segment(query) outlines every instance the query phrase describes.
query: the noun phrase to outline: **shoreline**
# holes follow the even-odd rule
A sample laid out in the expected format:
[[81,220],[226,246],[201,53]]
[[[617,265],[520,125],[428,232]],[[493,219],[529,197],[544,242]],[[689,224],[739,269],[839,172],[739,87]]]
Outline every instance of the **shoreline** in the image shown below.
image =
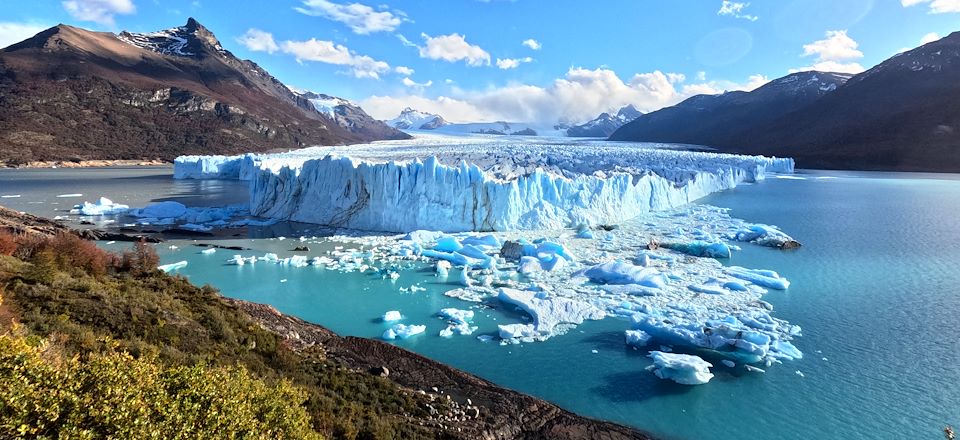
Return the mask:
[[69,161],[62,160],[52,161],[36,161],[14,165],[6,163],[0,163],[0,169],[39,169],[76,168],[98,168],[121,167],[163,167],[172,166],[174,162],[156,159],[148,160],[130,159],[132,160],[91,160]]

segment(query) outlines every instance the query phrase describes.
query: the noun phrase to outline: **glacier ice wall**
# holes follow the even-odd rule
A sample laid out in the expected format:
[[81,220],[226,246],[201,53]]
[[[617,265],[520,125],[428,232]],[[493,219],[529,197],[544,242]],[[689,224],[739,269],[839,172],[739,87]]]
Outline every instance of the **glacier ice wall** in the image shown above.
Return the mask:
[[697,171],[681,184],[652,172],[636,175],[617,173],[604,177],[582,175],[571,179],[538,170],[510,181],[492,178],[475,165],[464,163],[457,167],[441,165],[435,157],[407,163],[365,163],[349,157],[329,157],[306,161],[299,167],[283,167],[278,170],[258,169],[251,177],[251,212],[255,215],[354,229],[400,232],[422,229],[452,231],[497,231],[521,229],[555,229],[583,224],[618,223],[643,213],[676,207],[717,191],[735,187],[738,183],[762,179],[762,169],[722,167],[711,172]]
[[762,180],[768,172],[793,173],[794,161],[789,159],[696,152],[598,142],[581,145],[520,142],[507,143],[486,138],[464,142],[444,137],[417,142],[381,143],[344,147],[316,147],[279,154],[227,156],[185,156],[175,161],[176,178],[224,178],[249,180],[252,215],[360,230],[406,232],[421,229],[449,231],[499,231],[525,229],[556,229],[575,226],[619,223],[647,212],[670,209],[739,184]]

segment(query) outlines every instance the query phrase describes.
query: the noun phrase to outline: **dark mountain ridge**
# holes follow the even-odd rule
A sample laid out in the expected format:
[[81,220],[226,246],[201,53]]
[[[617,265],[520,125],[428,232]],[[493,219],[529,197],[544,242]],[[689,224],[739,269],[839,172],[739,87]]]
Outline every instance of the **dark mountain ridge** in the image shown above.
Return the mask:
[[[772,82],[752,92],[734,92],[721,95],[693,97],[675,106],[645,115],[615,132],[610,139],[621,140],[688,143],[711,146],[722,151],[795,157],[800,167],[839,169],[960,172],[960,31],[945,38],[897,55],[866,71],[848,78],[843,75],[808,72],[790,75]],[[803,87],[789,91],[784,85],[803,83],[804,75],[819,77],[822,87]]]
[[239,59],[221,46],[214,34],[191,18],[185,26],[147,34],[95,32],[62,24],[0,51],[0,162],[21,163],[37,160],[119,159],[171,159],[182,154],[225,154],[295,148],[319,144],[343,144],[390,138],[403,138],[407,135],[379,123],[360,111],[358,124],[346,124],[317,111],[306,98],[299,96],[255,63]]

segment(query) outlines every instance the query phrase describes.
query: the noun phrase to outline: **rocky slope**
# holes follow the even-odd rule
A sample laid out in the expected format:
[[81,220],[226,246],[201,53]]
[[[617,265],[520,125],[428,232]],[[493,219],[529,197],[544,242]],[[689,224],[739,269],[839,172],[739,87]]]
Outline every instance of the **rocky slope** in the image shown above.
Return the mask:
[[185,26],[147,34],[95,32],[61,24],[0,51],[0,163],[14,164],[38,161],[101,159],[170,159],[183,154],[225,154],[295,148],[309,145],[350,143],[389,138],[405,138],[404,134],[371,119],[357,107],[336,117],[317,111],[307,98],[296,94],[252,61],[240,60],[222,46],[213,34],[191,17]]
[[721,95],[693,97],[679,104],[641,117],[615,132],[610,139],[617,140],[672,142],[706,145],[730,152],[787,156],[794,157],[799,167],[880,170],[960,172],[960,31],[947,37],[895,56],[867,71],[854,76],[809,72],[794,74],[774,81],[752,92],[732,92]]

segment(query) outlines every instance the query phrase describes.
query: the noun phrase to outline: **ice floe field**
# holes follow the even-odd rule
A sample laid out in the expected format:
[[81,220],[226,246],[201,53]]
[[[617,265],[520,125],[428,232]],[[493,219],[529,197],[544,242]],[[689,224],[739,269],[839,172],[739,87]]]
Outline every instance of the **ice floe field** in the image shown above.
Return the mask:
[[[960,332],[951,310],[960,309],[960,298],[942,296],[960,281],[948,262],[960,258],[960,225],[939,222],[960,199],[958,181],[868,173],[794,173],[789,161],[678,151],[676,146],[559,143],[542,139],[504,142],[480,136],[466,140],[437,138],[408,145],[393,143],[305,150],[280,155],[183,159],[171,175],[141,178],[118,171],[111,183],[75,178],[44,186],[26,172],[0,173],[0,204],[102,226],[157,230],[171,228],[205,235],[159,244],[164,269],[221,288],[225,295],[267,303],[345,334],[384,339],[513,388],[547,398],[580,413],[630,424],[669,438],[913,438],[934,436],[960,403],[960,373],[945,366],[960,350],[955,340],[941,336]],[[340,197],[328,201],[310,194],[336,188]],[[474,209],[510,213],[476,218]],[[372,205],[390,211],[378,218]],[[314,218],[323,206],[333,214]]]

